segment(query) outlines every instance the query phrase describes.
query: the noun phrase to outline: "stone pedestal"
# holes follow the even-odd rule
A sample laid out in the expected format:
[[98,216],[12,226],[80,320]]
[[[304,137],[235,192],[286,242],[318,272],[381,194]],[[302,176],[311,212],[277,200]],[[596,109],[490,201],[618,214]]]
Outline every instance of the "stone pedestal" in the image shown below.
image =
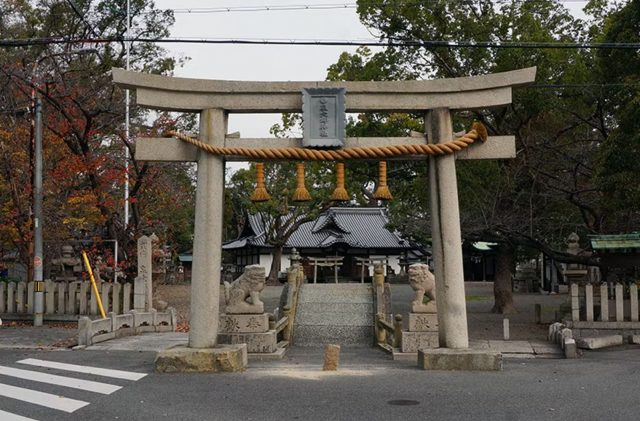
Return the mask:
[[438,324],[438,318],[436,313],[409,313],[409,332],[438,332],[439,325]]
[[277,335],[275,330],[270,330],[262,333],[222,333],[218,335],[218,342],[221,344],[246,344],[248,353],[275,353],[277,350]]
[[220,333],[218,336],[218,343],[223,344],[246,344],[248,353],[275,353],[277,350],[277,334],[275,330],[269,330],[269,321],[267,312],[262,314],[222,314],[220,317]]
[[402,331],[402,353],[417,353],[419,349],[428,348],[439,348],[439,334],[438,315],[435,313],[409,313],[409,331]]
[[262,314],[222,314],[220,317],[220,333],[266,333],[269,329],[269,320],[267,312]]

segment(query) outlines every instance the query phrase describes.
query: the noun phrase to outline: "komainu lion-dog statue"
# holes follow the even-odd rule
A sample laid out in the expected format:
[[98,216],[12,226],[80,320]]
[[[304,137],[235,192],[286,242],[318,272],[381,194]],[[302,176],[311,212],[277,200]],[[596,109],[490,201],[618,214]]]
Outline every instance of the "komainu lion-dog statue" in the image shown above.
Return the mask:
[[256,265],[250,265],[245,267],[242,275],[231,283],[225,282],[224,284],[226,307],[225,313],[230,314],[259,314],[264,313],[264,304],[260,298],[260,294],[265,286],[265,270],[262,266]]
[[[413,313],[437,313],[435,289],[435,276],[431,273],[427,264],[417,263],[409,266],[408,271],[409,283],[416,293],[411,305]],[[425,295],[431,300],[426,304],[422,303]]]

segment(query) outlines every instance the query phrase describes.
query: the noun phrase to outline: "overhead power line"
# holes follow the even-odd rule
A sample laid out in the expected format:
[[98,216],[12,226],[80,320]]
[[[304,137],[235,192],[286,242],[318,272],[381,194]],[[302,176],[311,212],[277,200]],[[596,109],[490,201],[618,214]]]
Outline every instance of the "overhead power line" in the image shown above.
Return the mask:
[[347,9],[353,9],[357,8],[357,3],[344,3],[342,4],[324,4],[306,5],[302,4],[294,5],[273,5],[251,6],[231,6],[227,7],[223,6],[204,8],[180,8],[168,9],[177,14],[202,14],[215,13],[238,12],[254,12],[277,11],[320,10]]
[[[358,3],[329,3],[325,4],[308,4],[274,5],[238,6],[233,5],[229,6],[205,7],[156,9],[152,11],[141,11],[136,14],[145,15],[157,12],[171,11],[175,14],[208,14],[244,12],[267,12],[290,11],[314,11],[347,9],[348,10],[357,9]],[[548,0],[493,0],[494,4],[499,5],[511,4],[540,3]],[[398,8],[416,3],[393,3],[385,4],[386,8],[392,7]],[[558,0],[559,3],[587,3],[589,0]],[[470,0],[445,0],[449,3],[454,4],[461,4]],[[423,0],[419,3],[427,4],[434,0]],[[70,5],[75,13],[78,14],[74,5]],[[54,15],[63,15],[63,13],[55,13]]]
[[359,46],[382,47],[412,47],[457,49],[462,48],[503,49],[626,49],[636,50],[640,48],[640,43],[620,43],[562,42],[524,42],[466,41],[439,41],[429,40],[425,41],[365,40],[332,40],[310,39],[248,39],[169,37],[157,39],[153,38],[99,37],[87,38],[69,38],[47,37],[42,38],[0,39],[0,46],[4,48],[54,44],[77,44],[88,43],[103,44],[129,42],[202,44],[268,45],[311,46]]
[[[338,9],[356,9],[359,3],[330,3],[328,4],[303,4],[281,5],[237,6],[202,7],[196,8],[176,8],[170,9],[176,14],[201,14],[216,13],[239,12],[258,12],[281,11],[327,10]],[[494,0],[495,4],[538,3],[547,0]],[[423,0],[419,2],[405,3],[401,2],[397,3],[387,3],[383,7],[395,7],[410,6],[417,3],[429,4],[434,0]],[[559,0],[559,3],[587,3],[589,0]],[[468,0],[446,0],[448,3],[457,4],[468,2]]]

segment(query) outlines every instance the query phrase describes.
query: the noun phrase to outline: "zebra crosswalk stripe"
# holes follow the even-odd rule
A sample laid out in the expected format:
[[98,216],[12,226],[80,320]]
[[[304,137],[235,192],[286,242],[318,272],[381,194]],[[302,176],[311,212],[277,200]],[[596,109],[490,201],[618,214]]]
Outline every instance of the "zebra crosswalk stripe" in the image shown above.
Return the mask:
[[5,421],[36,421],[36,420],[18,415],[8,412],[1,410],[0,411],[0,420]]
[[56,395],[4,384],[0,384],[0,396],[2,396],[58,410],[71,413],[89,404],[88,402],[67,398],[63,396]]
[[101,368],[97,367],[71,364],[28,358],[17,362],[23,364],[42,367],[82,373],[91,374],[107,377],[136,381],[146,376],[146,373],[141,373],[118,370]]
[[79,379],[39,372],[19,369],[4,366],[0,366],[0,375],[4,375],[27,380],[44,383],[62,386],[103,394],[110,394],[122,388],[121,386]]

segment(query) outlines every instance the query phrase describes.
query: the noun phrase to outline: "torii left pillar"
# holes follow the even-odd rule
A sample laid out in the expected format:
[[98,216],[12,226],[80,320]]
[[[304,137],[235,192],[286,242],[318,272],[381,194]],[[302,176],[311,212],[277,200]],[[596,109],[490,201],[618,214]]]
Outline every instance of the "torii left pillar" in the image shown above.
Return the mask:
[[[219,319],[220,278],[223,217],[221,198],[224,198],[224,158],[199,150],[197,161],[197,178],[192,273],[189,344],[189,348],[213,348],[217,342]],[[206,109],[200,113],[200,137],[203,142],[217,146],[224,146],[228,117],[223,109]]]

